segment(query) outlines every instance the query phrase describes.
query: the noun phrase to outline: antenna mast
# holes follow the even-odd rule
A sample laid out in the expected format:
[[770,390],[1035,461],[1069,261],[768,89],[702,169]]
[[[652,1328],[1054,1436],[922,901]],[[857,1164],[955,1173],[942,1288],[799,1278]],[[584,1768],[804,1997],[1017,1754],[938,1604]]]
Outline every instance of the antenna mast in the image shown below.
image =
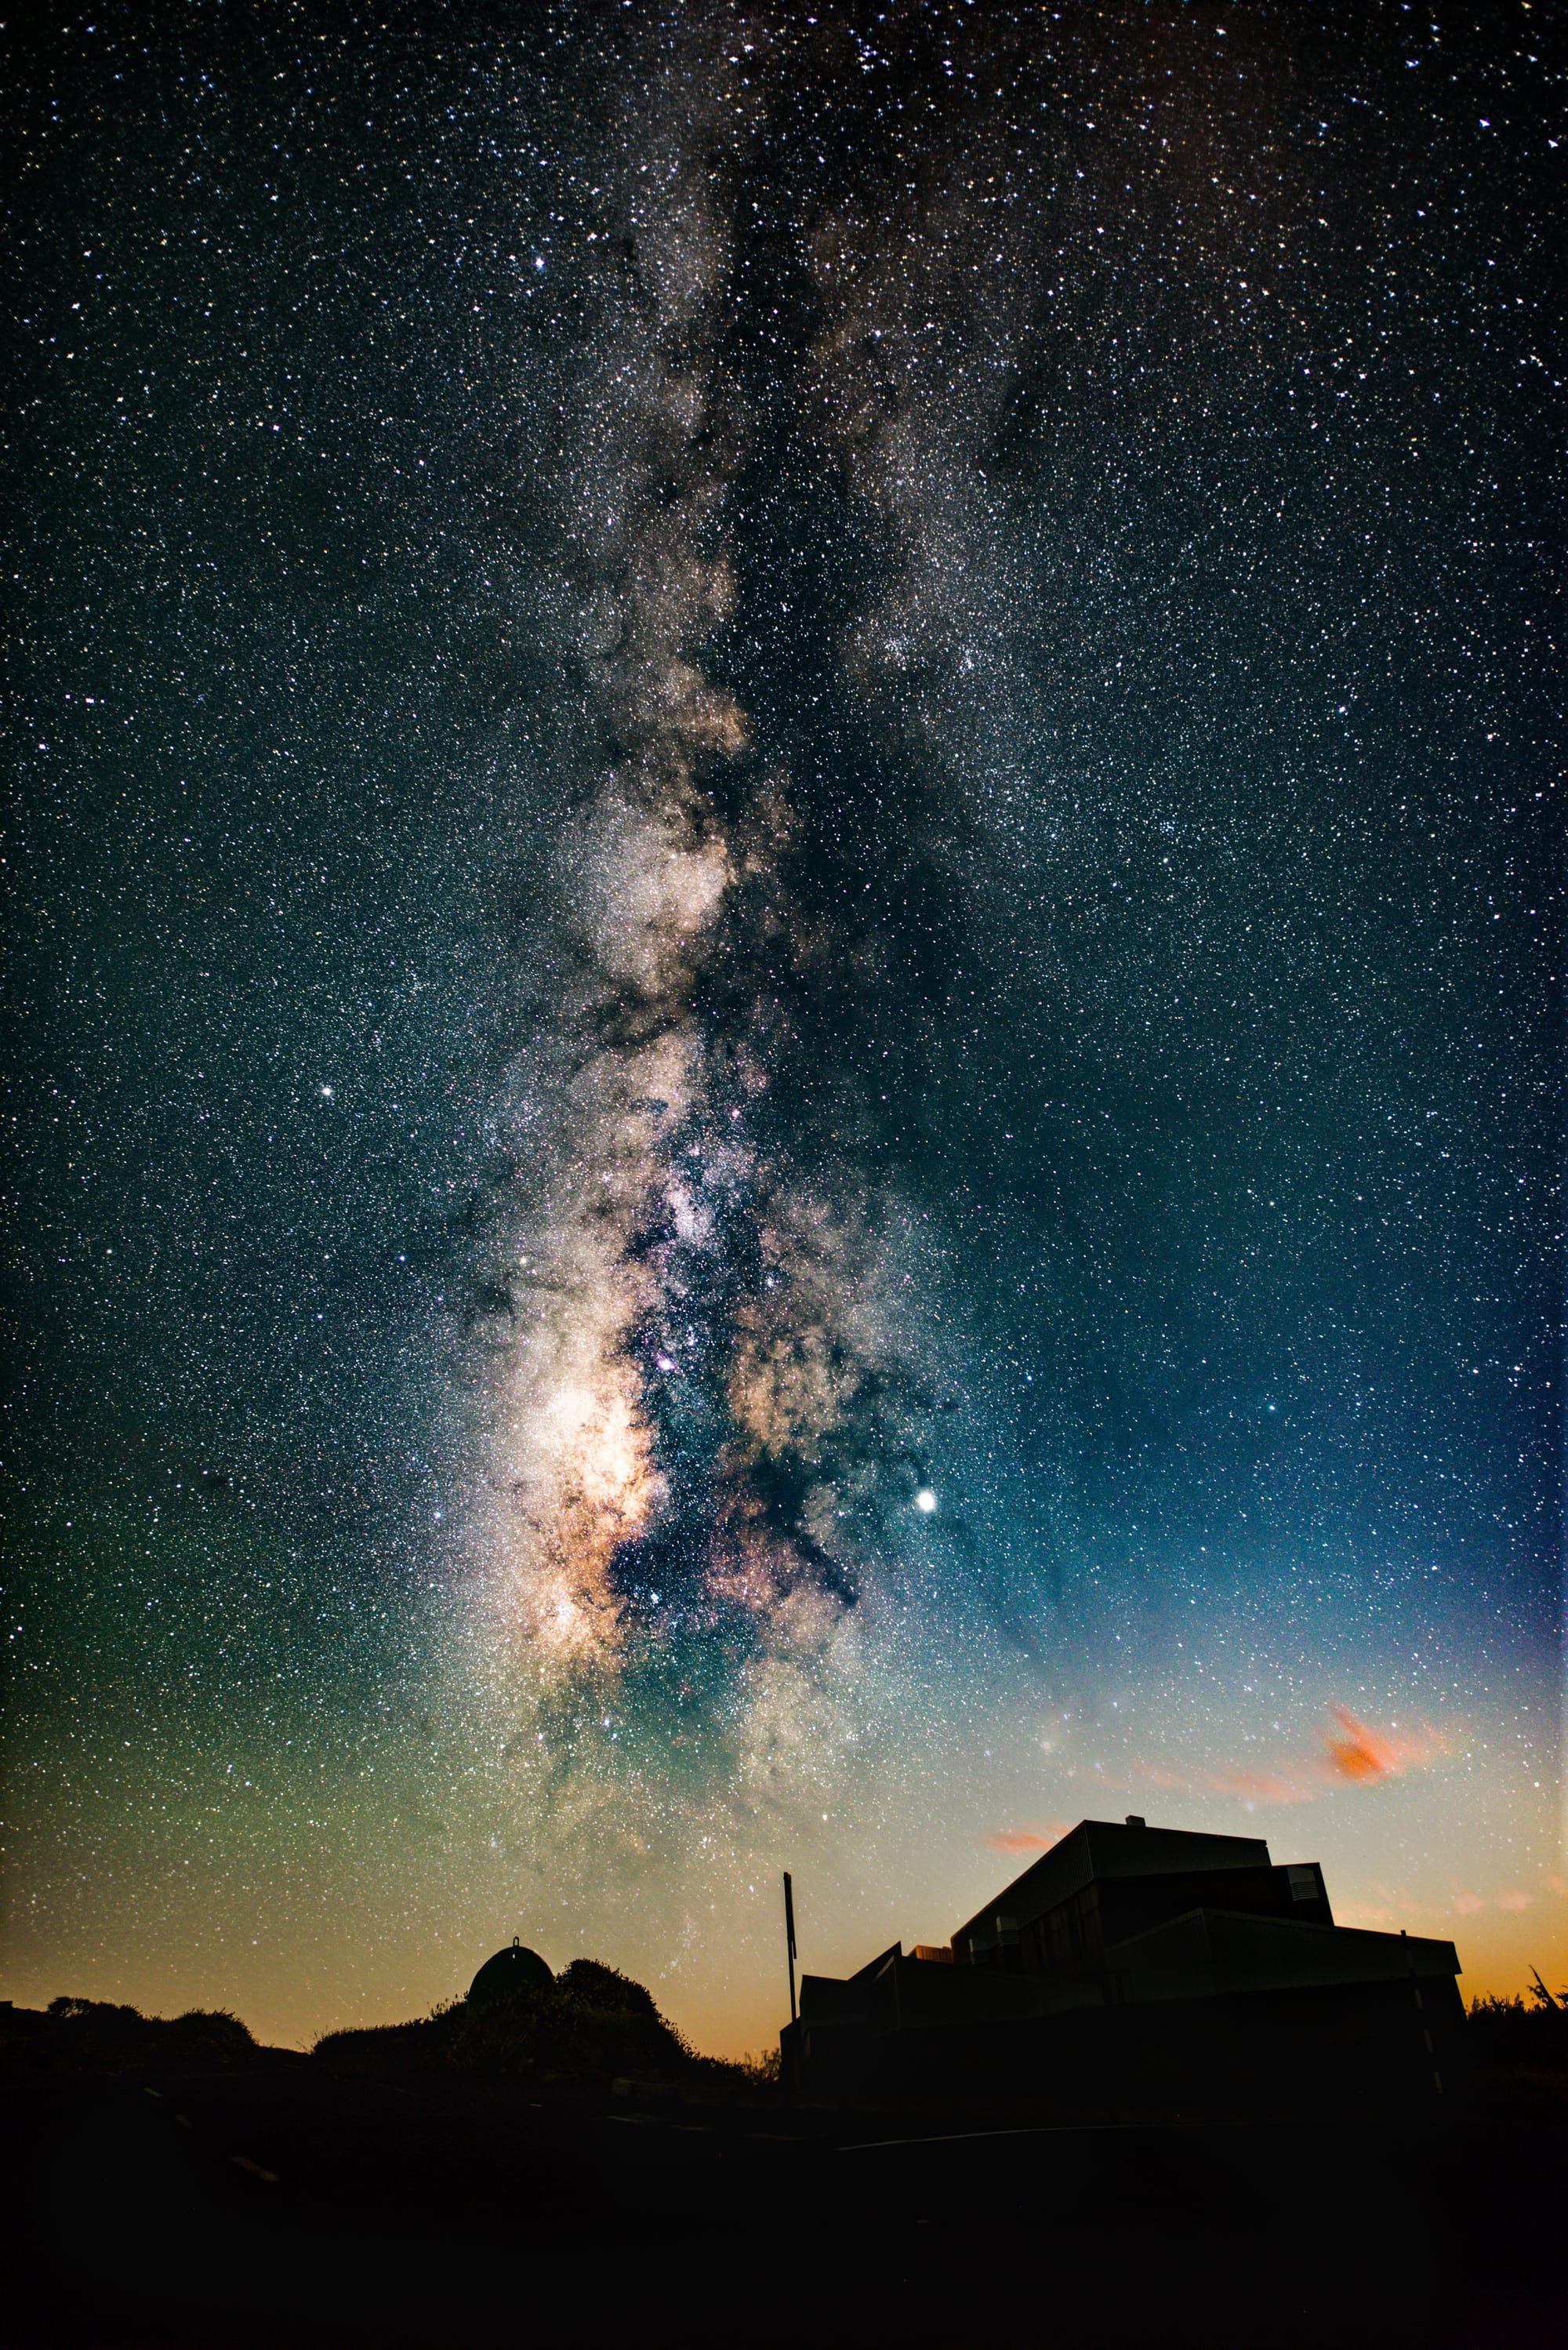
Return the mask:
[[797,1952],[791,1874],[787,1870],[784,1874],[784,1894],[789,1982],[791,2022],[797,2021],[795,1974]]

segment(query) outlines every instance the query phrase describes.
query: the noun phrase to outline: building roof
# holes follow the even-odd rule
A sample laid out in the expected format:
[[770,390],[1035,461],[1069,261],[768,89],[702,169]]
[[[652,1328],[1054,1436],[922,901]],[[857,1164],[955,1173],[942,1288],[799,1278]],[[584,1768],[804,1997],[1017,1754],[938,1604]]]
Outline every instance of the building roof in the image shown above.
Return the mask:
[[1227,1993],[1453,1977],[1461,1970],[1455,1946],[1449,1940],[1231,1913],[1205,1906],[1112,1946],[1104,1958],[1116,1994],[1126,2004],[1209,1997]]
[[1021,1926],[1099,1878],[1270,1867],[1270,1854],[1265,1839],[1151,1827],[1137,1818],[1122,1823],[1084,1820],[957,1930],[954,1942],[976,1929],[984,1930],[999,1912]]

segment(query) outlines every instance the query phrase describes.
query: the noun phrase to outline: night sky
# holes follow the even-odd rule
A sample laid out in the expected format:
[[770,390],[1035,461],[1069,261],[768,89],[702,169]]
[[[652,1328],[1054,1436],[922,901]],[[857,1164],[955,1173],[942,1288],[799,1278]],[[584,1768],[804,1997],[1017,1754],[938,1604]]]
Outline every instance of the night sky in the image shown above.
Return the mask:
[[276,2039],[421,2012],[505,1939],[622,1965],[704,2049],[761,2046],[782,2020],[778,1870],[794,1871],[804,1964],[828,1972],[951,1928],[1083,1814],[1268,1835],[1276,1859],[1321,1859],[1340,1920],[1453,1936],[1471,1994],[1568,1961],[1560,1660],[1560,674],[1553,636],[1563,413],[1549,226],[1560,199],[1561,16],[1546,6],[1110,6],[223,8],[64,10],[6,73],[22,310],[9,592],[21,789],[6,851],[14,927],[5,1991],[232,2007]]

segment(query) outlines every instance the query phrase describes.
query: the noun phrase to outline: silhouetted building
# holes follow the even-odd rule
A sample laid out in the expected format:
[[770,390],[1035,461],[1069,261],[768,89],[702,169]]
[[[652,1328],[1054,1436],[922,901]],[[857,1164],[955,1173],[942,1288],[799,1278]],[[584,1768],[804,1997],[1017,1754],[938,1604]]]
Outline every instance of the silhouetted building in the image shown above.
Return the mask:
[[1151,1828],[1135,1815],[1123,1824],[1084,1821],[955,1932],[950,1951],[892,1947],[848,1979],[803,1978],[799,2020],[781,2035],[786,2074],[805,2102],[1028,2106],[1073,2117],[1323,2111],[1350,2103],[1408,2103],[1440,2096],[1444,2039],[1464,2020],[1451,1942],[1335,1927],[1318,1864],[1274,1865],[1263,1840]]

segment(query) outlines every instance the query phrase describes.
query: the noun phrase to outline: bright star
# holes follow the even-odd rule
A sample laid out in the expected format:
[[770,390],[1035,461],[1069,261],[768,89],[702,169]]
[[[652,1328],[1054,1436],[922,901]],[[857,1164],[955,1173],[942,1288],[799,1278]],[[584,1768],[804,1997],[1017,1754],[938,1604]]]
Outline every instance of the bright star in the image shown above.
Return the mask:
[[914,1496],[914,1506],[924,1514],[930,1514],[936,1511],[938,1505],[936,1493],[930,1488],[920,1488]]

